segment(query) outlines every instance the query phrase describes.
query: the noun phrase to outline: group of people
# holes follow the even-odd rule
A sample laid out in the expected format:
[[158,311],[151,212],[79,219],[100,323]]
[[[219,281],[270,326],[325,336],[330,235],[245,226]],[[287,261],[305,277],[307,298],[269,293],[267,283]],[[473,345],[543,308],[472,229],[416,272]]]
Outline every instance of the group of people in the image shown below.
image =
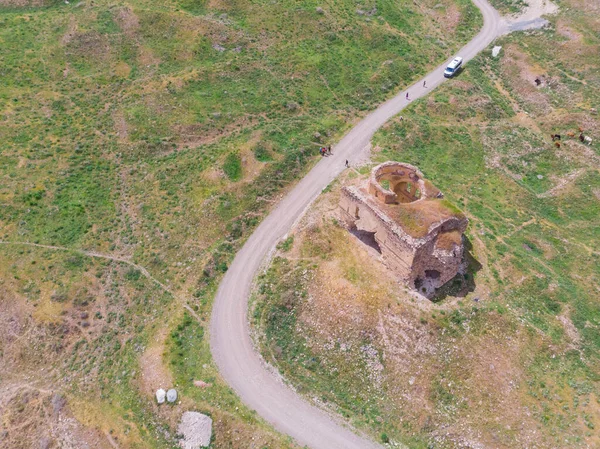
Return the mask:
[[[329,147],[320,147],[319,152],[323,157],[326,156],[332,155],[331,145],[327,146]],[[406,92],[406,100],[410,101],[409,94],[410,93]],[[345,162],[345,166],[349,168],[349,162],[347,159]],[[423,81],[423,87],[426,88],[426,81]],[[399,116],[399,120],[403,120],[403,116]]]
[[322,157],[323,156],[332,155],[331,146],[331,145],[327,147],[321,147],[319,151]]
[[[320,147],[319,151],[322,157],[332,155],[331,145],[327,146],[329,147]],[[345,161],[345,165],[348,169],[350,167],[349,165],[349,161],[347,160]]]

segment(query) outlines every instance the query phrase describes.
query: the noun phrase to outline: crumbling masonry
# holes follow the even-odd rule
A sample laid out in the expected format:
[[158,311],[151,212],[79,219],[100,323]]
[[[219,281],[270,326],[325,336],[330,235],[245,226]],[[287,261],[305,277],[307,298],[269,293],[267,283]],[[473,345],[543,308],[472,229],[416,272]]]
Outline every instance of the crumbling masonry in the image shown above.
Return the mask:
[[363,236],[372,237],[385,262],[398,276],[403,283],[427,295],[432,293],[455,276],[460,268],[464,253],[463,236],[469,221],[462,213],[446,200],[438,189],[425,179],[420,171],[412,165],[396,162],[386,162],[374,168],[368,180],[361,184],[342,187],[340,206],[343,215],[349,227]]

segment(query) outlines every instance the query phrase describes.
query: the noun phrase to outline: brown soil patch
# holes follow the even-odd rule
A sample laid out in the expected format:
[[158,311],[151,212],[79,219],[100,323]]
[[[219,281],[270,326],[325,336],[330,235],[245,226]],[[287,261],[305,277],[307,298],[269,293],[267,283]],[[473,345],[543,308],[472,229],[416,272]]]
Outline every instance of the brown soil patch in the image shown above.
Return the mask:
[[446,10],[445,18],[444,16],[443,21],[443,25],[445,29],[451,32],[454,32],[459,24],[461,19],[461,14],[456,4],[451,4]]
[[542,130],[539,128],[538,123],[534,120],[527,114],[521,111],[516,113],[514,117],[510,120],[519,125],[530,129],[537,133],[542,134]]
[[578,330],[573,323],[568,315],[570,311],[566,310],[560,315],[556,317],[561,324],[566,334],[572,342],[571,346],[576,347],[578,346],[581,340],[581,337]]
[[4,448],[18,449],[41,448],[76,448],[113,449],[103,433],[96,429],[85,426],[73,417],[66,398],[57,393],[21,384],[16,385],[5,385],[0,389],[3,399],[0,408],[0,446]]
[[119,9],[116,15],[116,20],[119,26],[126,35],[133,37],[140,26],[138,17],[137,16],[130,7],[127,6]]
[[89,31],[91,32],[78,33],[74,33],[69,39],[66,45],[68,53],[78,57],[86,58],[86,60],[97,59],[104,61],[110,57],[110,52],[111,48],[107,36],[101,34],[95,31]]
[[242,164],[243,182],[250,182],[256,178],[260,173],[264,165],[264,164],[256,159],[252,150],[248,148],[240,150],[240,155]]
[[149,66],[158,65],[160,62],[160,58],[156,57],[152,50],[150,48],[140,45],[138,49],[139,53],[138,60],[140,64],[147,67]]
[[219,126],[217,122],[220,119],[215,117],[213,126],[209,126],[196,124],[184,125],[180,125],[176,127],[176,132],[179,136],[180,145],[179,149],[187,146],[193,148],[201,145],[205,145],[235,134],[243,129],[255,126],[258,122],[258,118],[249,116],[240,118],[225,125]]
[[556,27],[557,33],[565,37],[572,42],[580,42],[583,38],[582,34],[567,26],[563,20],[559,20]]
[[122,61],[120,61],[115,65],[114,70],[115,75],[122,78],[128,78],[131,72],[131,67],[126,63]]
[[528,104],[537,114],[547,114],[551,112],[552,108],[549,98],[535,86],[535,79],[546,74],[545,69],[537,65],[528,63],[528,56],[520,51],[516,45],[510,45],[505,48],[505,52],[501,62],[501,68],[502,74],[507,81],[511,92],[513,92]]
[[231,8],[231,4],[227,1],[223,0],[209,0],[208,3],[208,9],[215,10],[228,10]]
[[254,153],[254,148],[260,143],[262,135],[261,131],[257,131],[252,134],[250,139],[243,145],[239,148],[242,164],[243,182],[250,182],[256,178],[260,173],[264,166],[264,164],[256,159]]
[[122,111],[116,111],[113,115],[114,126],[118,136],[119,140],[124,141],[128,141],[129,134],[128,131],[128,125],[126,121],[125,117]]
[[168,328],[164,327],[157,332],[140,358],[141,376],[141,386],[143,393],[153,397],[157,389],[162,388],[166,390],[174,385],[172,374],[166,366],[163,359],[163,355],[165,352],[166,339],[168,335]]
[[557,196],[563,193],[569,186],[586,172],[586,168],[582,168],[574,171],[562,177],[555,177],[553,179],[556,183],[554,187],[543,193],[536,196],[539,198],[544,198]]
[[19,370],[22,365],[27,361],[26,352],[31,349],[29,345],[28,336],[32,331],[32,325],[30,315],[33,311],[29,305],[4,288],[0,288],[0,347],[2,350],[0,353],[0,373],[9,371],[9,368]]
[[215,167],[203,171],[201,174],[202,178],[203,178],[212,183],[219,183],[225,179],[225,174],[221,167]]
[[61,45],[65,45],[69,44],[71,40],[75,35],[77,31],[78,27],[77,21],[74,16],[70,16],[69,24],[67,30],[61,39]]

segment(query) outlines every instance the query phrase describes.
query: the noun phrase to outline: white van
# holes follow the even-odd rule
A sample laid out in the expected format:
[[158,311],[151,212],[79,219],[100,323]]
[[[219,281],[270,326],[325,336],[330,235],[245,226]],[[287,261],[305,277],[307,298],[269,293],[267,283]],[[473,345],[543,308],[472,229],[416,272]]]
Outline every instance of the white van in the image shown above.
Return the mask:
[[444,77],[449,78],[455,75],[460,69],[462,65],[463,60],[464,59],[458,56],[457,57],[453,59],[447,67],[444,72]]

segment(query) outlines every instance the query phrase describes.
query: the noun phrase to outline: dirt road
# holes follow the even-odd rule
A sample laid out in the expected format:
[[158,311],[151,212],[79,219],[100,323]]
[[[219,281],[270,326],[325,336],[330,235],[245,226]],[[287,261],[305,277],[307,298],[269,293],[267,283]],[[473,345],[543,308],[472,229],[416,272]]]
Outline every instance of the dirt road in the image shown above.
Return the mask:
[[[329,183],[345,169],[345,159],[349,160],[351,164],[361,157],[375,131],[415,99],[424,96],[444,81],[443,71],[453,56],[425,77],[380,106],[356,125],[333,149],[333,156],[323,158],[278,205],[258,227],[237,255],[222,281],[215,299],[211,322],[210,335],[211,350],[222,376],[247,405],[281,432],[290,436],[299,444],[314,449],[369,449],[382,447],[345,426],[342,422],[309,403],[284,384],[280,377],[266,367],[252,345],[247,317],[248,301],[253,280],[262,263],[279,240],[286,235],[310,204]],[[477,36],[458,52],[467,62],[489,45],[495,37],[506,31],[508,25],[486,0],[472,0],[483,14],[484,26]],[[423,88],[423,80],[427,81],[427,87]],[[408,91],[410,100],[405,100]]]

